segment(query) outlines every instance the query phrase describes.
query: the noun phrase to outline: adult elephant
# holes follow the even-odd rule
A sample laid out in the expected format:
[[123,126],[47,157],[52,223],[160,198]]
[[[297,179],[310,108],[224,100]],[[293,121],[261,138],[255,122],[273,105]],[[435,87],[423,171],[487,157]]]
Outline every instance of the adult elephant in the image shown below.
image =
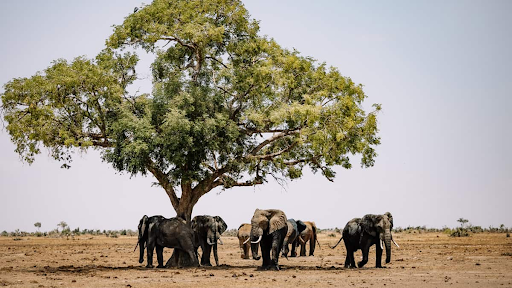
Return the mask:
[[[249,251],[250,247],[251,246],[249,242],[250,240],[251,224],[245,223],[240,225],[238,229],[237,236],[239,240],[239,245],[241,252],[241,258],[244,259],[249,259],[250,257]],[[256,250],[256,255],[258,254],[258,250]],[[258,247],[256,244],[256,249],[258,249]]]
[[250,236],[252,253],[254,260],[259,260],[260,258],[257,254],[257,246],[260,245],[263,262],[261,269],[266,270],[280,270],[278,263],[279,255],[283,246],[283,242],[288,230],[287,221],[287,217],[283,211],[275,209],[264,210],[256,209],[251,220],[251,231]]
[[333,248],[335,248],[343,238],[347,252],[344,268],[355,268],[354,252],[360,249],[362,250],[363,258],[358,264],[359,268],[363,267],[368,261],[369,250],[372,245],[376,245],[376,268],[382,268],[382,257],[383,247],[382,242],[384,242],[386,251],[386,263],[391,262],[391,241],[398,247],[392,238],[391,231],[393,224],[393,218],[390,212],[386,212],[384,215],[378,215],[368,214],[360,218],[354,218],[347,223],[342,233],[342,237]]
[[[172,218],[168,219],[161,216],[157,216],[149,217],[145,214],[139,222],[139,235],[140,235],[138,244],[141,248],[141,256],[138,262],[143,263],[143,258],[144,246],[147,246],[147,268],[153,268],[153,252],[156,248],[158,268],[163,268],[163,247],[174,248],[183,251],[190,259],[185,261],[187,266],[199,266],[197,256],[195,253],[194,236],[194,232],[190,226],[188,226],[184,220],[180,218]],[[166,265],[177,266],[177,263],[172,263],[171,258]],[[143,241],[140,239],[146,239]]]
[[296,244],[300,245],[300,256],[306,256],[306,245],[308,241],[309,243],[309,256],[314,256],[314,252],[316,247],[316,243],[320,245],[317,238],[317,228],[315,223],[313,222],[307,221],[302,222],[306,225],[306,228],[301,232],[297,238],[298,243]]
[[202,266],[212,266],[210,262],[212,248],[213,248],[214,258],[217,266],[219,266],[217,248],[217,242],[218,240],[222,246],[222,242],[220,238],[222,233],[226,232],[227,225],[223,219],[219,216],[200,215],[193,218],[191,222],[191,226],[194,231],[196,245],[200,246],[202,250],[201,263]]
[[287,222],[288,229],[287,233],[283,242],[282,256],[287,257],[288,252],[290,251],[289,248],[289,244],[293,245],[292,246],[291,253],[290,257],[296,257],[296,253],[297,239],[301,232],[305,230],[307,226],[306,225],[305,223],[300,220],[295,221],[294,219],[288,219]]
[[148,234],[149,226],[154,224],[166,218],[160,215],[156,215],[149,217],[145,214],[139,222],[138,229],[138,239],[134,252],[137,248],[138,245],[140,249],[139,262],[139,263],[143,263],[144,259],[144,249],[146,248],[146,244],[148,239]]

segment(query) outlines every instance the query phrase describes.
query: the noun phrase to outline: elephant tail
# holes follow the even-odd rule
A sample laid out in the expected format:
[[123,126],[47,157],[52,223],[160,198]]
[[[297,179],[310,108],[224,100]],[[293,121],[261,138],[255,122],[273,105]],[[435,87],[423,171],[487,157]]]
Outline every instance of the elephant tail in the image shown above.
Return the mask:
[[330,245],[328,246],[332,249],[335,249],[341,241],[343,239],[343,235],[337,243],[335,243],[337,244],[332,247]]

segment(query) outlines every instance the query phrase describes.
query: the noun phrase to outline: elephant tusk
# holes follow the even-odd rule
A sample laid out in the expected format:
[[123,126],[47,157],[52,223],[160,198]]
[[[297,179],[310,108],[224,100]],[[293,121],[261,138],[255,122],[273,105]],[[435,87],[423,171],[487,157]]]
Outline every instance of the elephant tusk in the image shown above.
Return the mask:
[[379,241],[380,245],[380,247],[383,251],[383,240],[381,240]]
[[252,244],[256,244],[260,242],[262,238],[262,235],[260,235],[258,239],[258,240],[253,242],[252,240],[251,242]]
[[205,239],[207,240],[207,244],[211,246],[212,246],[215,244],[211,242],[209,238]]
[[246,238],[248,239],[244,241],[243,244],[246,244],[250,239],[251,238]]
[[397,247],[398,249],[399,247],[399,246],[395,241],[393,238],[392,241]]
[[137,242],[136,247],[135,245],[134,252],[135,252],[139,244],[139,242]]
[[219,238],[218,237],[219,244],[222,245],[223,245],[223,243],[221,239]]
[[299,236],[299,241],[303,244],[305,244],[305,242],[301,236]]

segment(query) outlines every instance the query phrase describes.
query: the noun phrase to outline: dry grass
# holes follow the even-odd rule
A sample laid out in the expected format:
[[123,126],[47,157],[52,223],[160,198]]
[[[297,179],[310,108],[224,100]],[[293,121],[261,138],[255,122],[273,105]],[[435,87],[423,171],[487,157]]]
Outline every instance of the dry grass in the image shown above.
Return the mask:
[[[241,260],[237,237],[223,237],[225,245],[219,247],[221,267],[178,269],[146,269],[138,263],[138,253],[133,251],[137,237],[121,236],[117,238],[108,238],[104,236],[81,236],[74,239],[24,238],[18,242],[8,237],[0,237],[0,286],[31,287],[203,287],[305,287],[403,287],[437,287],[441,286],[460,287],[512,287],[512,239],[502,234],[475,234],[470,237],[454,238],[441,233],[408,234],[396,233],[394,237],[402,247],[393,249],[392,262],[384,269],[375,269],[374,249],[370,252],[371,258],[366,267],[361,269],[344,269],[345,250],[342,244],[335,250],[329,249],[327,244],[334,245],[340,237],[337,233],[335,238],[325,233],[318,236],[323,249],[318,249],[314,257],[280,258],[283,271],[256,271],[261,261]],[[171,252],[168,248],[165,257],[170,257]]]

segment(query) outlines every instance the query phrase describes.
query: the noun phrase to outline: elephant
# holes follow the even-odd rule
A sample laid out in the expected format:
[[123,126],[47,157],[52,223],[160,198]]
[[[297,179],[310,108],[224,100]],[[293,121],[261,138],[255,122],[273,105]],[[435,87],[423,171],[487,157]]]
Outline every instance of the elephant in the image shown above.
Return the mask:
[[213,249],[214,257],[216,265],[219,266],[217,248],[217,242],[218,240],[222,246],[221,234],[225,232],[227,228],[227,225],[222,218],[218,216],[200,215],[193,218],[191,222],[191,226],[194,232],[195,239],[197,247],[200,246],[202,251],[201,264],[203,266],[212,266],[210,262],[211,253],[212,247]]
[[376,246],[376,268],[383,268],[382,263],[381,265],[383,248],[382,242],[384,242],[386,250],[386,263],[390,263],[391,259],[391,241],[399,248],[398,244],[392,239],[391,231],[393,226],[393,218],[391,213],[387,212],[382,215],[367,214],[361,218],[355,218],[349,221],[344,228],[340,239],[333,249],[343,240],[346,246],[347,254],[344,267],[347,268],[355,268],[354,252],[360,249],[362,250],[363,258],[358,264],[357,267],[362,268],[368,261],[368,256],[370,247],[375,244]]
[[137,248],[138,245],[140,249],[139,262],[139,263],[143,263],[144,259],[144,251],[148,238],[148,234],[149,226],[154,224],[166,218],[160,215],[157,215],[149,217],[145,214],[142,219],[139,221],[138,230],[138,239],[134,252]]
[[177,217],[168,219],[161,216],[157,216],[149,217],[145,214],[140,221],[138,231],[139,229],[139,240],[138,244],[141,248],[141,256],[139,259],[139,263],[143,263],[143,257],[144,243],[147,247],[147,268],[153,268],[153,250],[156,248],[158,268],[163,268],[163,248],[165,247],[178,249],[188,254],[192,266],[200,266],[195,251],[194,232],[190,226],[182,219]]
[[302,222],[306,225],[306,228],[301,232],[297,238],[298,243],[296,244],[300,244],[300,256],[306,256],[306,245],[309,240],[310,247],[309,252],[309,256],[314,256],[314,253],[316,244],[317,242],[320,247],[320,243],[318,242],[317,235],[317,228],[315,223],[313,222],[307,221]]
[[250,236],[253,259],[258,260],[261,258],[257,255],[257,246],[260,245],[263,262],[261,269],[264,270],[280,270],[279,263],[278,265],[279,254],[282,250],[284,239],[288,231],[287,218],[283,211],[275,209],[262,210],[256,209],[251,220],[251,231]]
[[[251,246],[249,242],[250,240],[251,224],[245,223],[243,225],[242,223],[238,229],[237,236],[239,240],[239,244],[241,252],[241,258],[244,259],[250,259],[250,255],[249,252],[250,246]],[[258,251],[256,251],[256,256],[258,253]],[[258,249],[258,246],[256,246],[256,249]]]
[[300,220],[295,221],[294,219],[289,219],[287,220],[288,230],[283,243],[282,256],[286,257],[287,259],[287,255],[290,250],[289,249],[289,244],[293,245],[292,246],[291,253],[290,257],[296,257],[296,248],[298,235],[301,235],[299,234],[307,228],[306,224]]

